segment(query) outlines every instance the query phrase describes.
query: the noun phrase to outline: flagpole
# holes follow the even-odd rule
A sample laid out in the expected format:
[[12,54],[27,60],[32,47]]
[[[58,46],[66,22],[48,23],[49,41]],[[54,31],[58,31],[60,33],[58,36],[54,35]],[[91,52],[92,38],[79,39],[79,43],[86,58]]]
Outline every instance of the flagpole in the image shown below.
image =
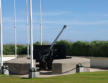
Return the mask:
[[32,0],[30,0],[30,46],[31,54],[30,52],[31,58],[31,69],[34,67],[33,62],[33,36],[32,32],[33,34],[32,27]]
[[29,58],[29,33],[28,30],[29,32],[29,28],[28,25],[29,27],[28,21],[29,23],[28,19],[29,21],[28,16],[28,0],[26,0],[26,17],[27,15],[26,20],[26,24],[27,36],[27,55]]
[[33,37],[32,24],[32,0],[29,0],[30,8],[30,60],[31,58],[30,71],[29,78],[35,78],[36,76],[36,71],[33,60]]
[[2,29],[2,0],[0,0],[0,65],[2,68],[3,64],[3,41],[1,40],[3,40],[2,36],[3,38]]
[[42,1],[40,0],[40,42],[42,46],[42,40],[43,42],[42,37]]
[[15,39],[14,37],[15,41],[15,55],[17,58],[17,47],[16,43],[17,45],[16,38],[16,1],[14,0],[14,32],[15,30],[14,35]]

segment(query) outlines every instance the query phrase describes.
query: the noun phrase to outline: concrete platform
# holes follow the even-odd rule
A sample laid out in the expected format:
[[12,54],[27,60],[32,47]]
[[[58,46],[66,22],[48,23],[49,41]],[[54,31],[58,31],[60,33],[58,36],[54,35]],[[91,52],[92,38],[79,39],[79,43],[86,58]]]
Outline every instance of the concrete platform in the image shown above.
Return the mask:
[[53,74],[61,74],[70,72],[74,74],[75,72],[76,74],[76,65],[80,63],[81,64],[82,64],[84,68],[84,72],[90,72],[90,59],[79,57],[73,57],[69,59],[68,59],[54,60],[53,63],[52,70]]
[[[19,57],[21,58],[16,58],[12,60],[7,61],[3,64],[6,65],[8,65],[10,73],[12,74],[21,75],[25,75],[29,73],[30,65],[30,59],[27,59],[27,57]],[[34,59],[34,66],[36,66],[35,61]]]
[[[63,68],[64,73],[63,71],[60,75],[60,73],[55,73],[54,75],[54,71],[55,71],[53,67],[53,71],[38,71],[36,75],[36,76],[40,78],[41,76],[43,78],[48,77],[59,76],[72,74],[76,73],[76,70],[74,68],[77,66],[73,64],[82,63],[85,68],[85,72],[90,72],[88,71],[92,72],[103,71],[108,71],[108,70],[102,69],[89,68],[90,67],[89,61],[91,60],[85,58],[79,57],[71,57],[73,58],[69,59],[63,60],[65,59],[59,60],[54,60],[53,64],[64,64],[61,66],[65,66]],[[13,60],[8,61],[4,64],[8,64],[10,68],[11,72],[15,73],[18,73],[13,75],[15,76],[20,76],[18,77],[28,78],[28,72],[30,64],[30,60],[25,57],[20,57],[22,58],[17,58]],[[15,66],[18,62],[19,66],[18,64],[17,67]],[[28,67],[24,66],[28,64]],[[12,64],[12,66],[9,65]],[[56,68],[61,68],[59,67],[58,67]],[[21,73],[20,75],[18,74]],[[89,67],[87,68],[85,67]],[[16,71],[17,69],[17,72]]]
[[[70,74],[71,73],[72,74],[76,73],[76,64],[77,64],[81,63],[85,68],[84,67],[84,72],[89,72],[90,70],[89,66],[90,68],[90,60],[85,58],[77,57],[73,57],[69,59],[54,60],[53,63],[53,67],[52,71],[48,72],[44,72],[44,73],[40,71],[40,76],[44,75],[42,74],[49,76],[53,76],[58,75],[61,74],[59,75]],[[16,58],[12,60],[6,61],[4,64],[9,66],[9,70],[11,74],[18,75],[27,75],[29,73],[30,65],[30,59],[27,59],[27,57],[19,57],[21,58]],[[35,62],[34,66],[36,66],[36,63],[34,59],[34,64]]]

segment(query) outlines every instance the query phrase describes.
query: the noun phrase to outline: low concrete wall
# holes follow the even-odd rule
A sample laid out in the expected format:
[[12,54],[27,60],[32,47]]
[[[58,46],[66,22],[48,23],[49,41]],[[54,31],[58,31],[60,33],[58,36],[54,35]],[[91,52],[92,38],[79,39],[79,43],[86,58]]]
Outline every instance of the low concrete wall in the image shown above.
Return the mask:
[[25,75],[29,73],[30,65],[31,64],[22,63],[24,64],[16,63],[5,63],[5,65],[8,65],[10,74],[23,75]]
[[76,73],[76,65],[80,63],[85,67],[84,70],[84,72],[89,72],[90,70],[89,71],[90,64],[90,60],[85,58],[77,57],[73,57],[70,59],[64,59],[58,60],[54,60],[52,67],[52,72],[55,74],[62,74],[67,72]]
[[90,64],[92,68],[108,68],[108,58],[98,57],[94,57],[92,58],[91,59]]
[[[29,74],[30,64],[30,59],[25,58],[27,57],[23,57],[21,58],[16,58],[16,59],[5,62],[4,65],[8,65],[10,74],[24,75]],[[36,66],[36,64],[33,65]],[[35,59],[34,62],[35,64]]]

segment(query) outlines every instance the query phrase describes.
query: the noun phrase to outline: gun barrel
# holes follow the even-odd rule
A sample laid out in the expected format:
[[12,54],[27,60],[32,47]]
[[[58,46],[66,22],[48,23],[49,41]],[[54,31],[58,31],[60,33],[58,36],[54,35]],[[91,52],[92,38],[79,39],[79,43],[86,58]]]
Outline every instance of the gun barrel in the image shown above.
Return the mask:
[[50,49],[50,51],[53,47],[55,43],[60,36],[64,30],[65,28],[66,30],[67,25],[64,25],[62,29],[55,39],[52,43]]

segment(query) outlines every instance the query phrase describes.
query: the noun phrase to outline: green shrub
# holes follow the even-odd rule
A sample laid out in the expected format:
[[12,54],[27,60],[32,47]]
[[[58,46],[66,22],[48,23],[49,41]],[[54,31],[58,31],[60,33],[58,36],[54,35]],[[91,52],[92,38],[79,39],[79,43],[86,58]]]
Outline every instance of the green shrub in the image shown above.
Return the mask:
[[[57,41],[56,44],[57,45],[65,45],[66,47],[66,55],[71,56],[88,56],[103,57],[108,57],[108,41],[94,41],[90,42],[84,41],[86,42],[80,41],[74,42],[63,40],[59,40],[61,41]],[[3,51],[4,55],[14,55],[15,51],[15,49],[13,44],[7,44],[2,47],[4,48]],[[27,46],[25,45],[17,45],[17,54],[19,55],[23,55],[27,54]],[[43,42],[43,45],[50,45],[50,43],[48,42]],[[36,43],[33,44],[35,45],[40,45],[40,42],[36,42]]]
[[66,52],[67,55],[74,56],[88,56],[103,57],[108,57],[108,41],[98,41],[86,42],[88,41],[82,42],[83,41],[72,42],[64,40],[60,40],[62,41],[59,41],[55,44],[59,44],[57,45],[62,44],[63,44],[67,47]]
[[94,41],[92,42],[91,43],[91,56],[92,56],[99,57],[97,56],[107,57],[108,55],[108,41]]
[[[15,48],[14,44],[7,44],[3,46],[3,54],[6,55],[14,55],[15,53]],[[22,55],[27,54],[27,47],[24,45],[17,45],[17,53],[18,55]]]
[[74,45],[71,47],[73,47],[72,50],[74,56],[89,56],[91,54],[89,52],[90,46],[89,42],[84,42],[78,41],[72,44]]
[[3,45],[3,54],[8,55],[13,55],[15,53],[14,50],[14,45],[10,44],[6,44],[8,45]]
[[27,47],[24,45],[17,45],[17,51],[18,55],[22,55],[27,54]]

